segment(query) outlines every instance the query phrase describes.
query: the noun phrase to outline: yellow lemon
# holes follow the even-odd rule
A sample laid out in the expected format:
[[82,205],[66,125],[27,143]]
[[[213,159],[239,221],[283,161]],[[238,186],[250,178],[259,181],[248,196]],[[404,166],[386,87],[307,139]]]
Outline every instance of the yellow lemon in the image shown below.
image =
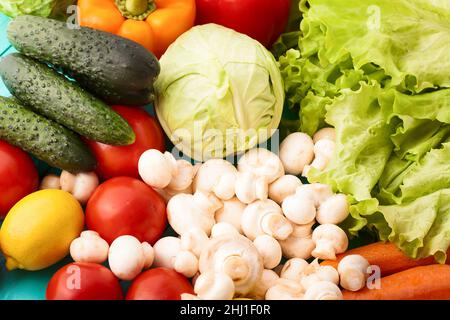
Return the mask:
[[10,210],[3,223],[0,230],[0,247],[6,258],[6,267],[10,270],[18,268],[32,271],[45,268],[61,260],[68,254],[71,241],[78,237],[84,226],[84,218],[83,211],[78,201],[69,193],[59,190],[42,190],[31,194],[22,199]]

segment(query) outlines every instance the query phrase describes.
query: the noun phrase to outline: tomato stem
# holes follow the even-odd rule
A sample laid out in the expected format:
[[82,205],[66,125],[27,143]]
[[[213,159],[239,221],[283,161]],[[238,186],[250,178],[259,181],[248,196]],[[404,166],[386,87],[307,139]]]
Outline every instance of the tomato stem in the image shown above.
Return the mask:
[[140,20],[144,20],[156,9],[156,5],[154,0],[115,0],[117,6],[123,16],[129,19]]

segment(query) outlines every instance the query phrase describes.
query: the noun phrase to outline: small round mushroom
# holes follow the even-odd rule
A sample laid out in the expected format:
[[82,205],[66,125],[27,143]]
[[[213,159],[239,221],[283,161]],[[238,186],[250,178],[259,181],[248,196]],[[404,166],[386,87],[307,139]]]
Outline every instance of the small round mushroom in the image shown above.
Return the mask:
[[324,184],[317,183],[313,183],[311,184],[305,184],[301,186],[296,189],[296,194],[300,195],[303,197],[309,197],[313,199],[314,199],[314,205],[317,207],[321,206],[320,205],[334,194],[332,189],[331,186]]
[[198,271],[198,259],[192,252],[185,250],[181,250],[176,256],[174,261],[173,264],[173,269],[179,273],[183,274],[185,277],[190,278],[194,276]]
[[94,231],[83,231],[78,238],[74,239],[71,243],[70,248],[70,254],[72,258],[75,262],[88,262],[101,264],[101,263],[105,262],[108,256],[109,244],[103,239],[102,239],[98,233]]
[[235,293],[235,288],[233,280],[227,275],[223,273],[217,273],[211,270],[206,272],[202,272],[197,279],[194,286],[194,291],[201,299],[210,300],[231,300]]
[[160,239],[155,243],[153,247],[154,251],[154,260],[153,265],[156,267],[163,267],[167,268],[172,269],[174,268],[174,264],[176,257],[181,250],[181,241],[179,238],[168,236],[169,237],[164,237]]
[[299,258],[292,258],[288,260],[287,260],[282,269],[280,275],[281,278],[287,279],[300,282],[304,272],[309,265],[307,261],[303,259]]
[[277,280],[276,284],[268,289],[266,293],[266,300],[302,300],[304,295],[304,290],[302,286],[297,282],[287,279],[281,278]]
[[226,235],[211,239],[200,255],[199,268],[201,274],[210,271],[216,273],[222,273],[227,275],[233,280],[235,288],[235,293],[239,295],[244,296],[253,289],[260,277],[263,270],[263,261],[252,241],[239,234],[233,234],[231,235]]
[[216,211],[215,218],[216,222],[226,222],[231,224],[242,234],[241,222],[242,216],[245,209],[247,205],[240,201],[235,197],[231,198],[233,199],[223,201],[223,207]]
[[334,141],[336,141],[336,134],[335,129],[330,127],[326,127],[321,129],[314,134],[313,139],[314,144],[323,139],[328,139]]
[[268,198],[268,183],[266,177],[259,177],[250,172],[239,172],[236,177],[235,186],[235,193],[237,198],[242,202],[246,204],[249,204],[257,200],[264,200]]
[[203,229],[197,228],[193,228],[186,232],[181,235],[180,238],[181,249],[184,250],[190,251],[199,257],[203,249],[207,244],[209,240],[208,236]]
[[301,180],[297,177],[293,175],[283,175],[272,183],[269,185],[268,195],[270,199],[281,205],[281,204],[286,197],[290,196],[295,194],[297,187],[301,186],[302,184]]
[[298,132],[289,135],[284,139],[280,146],[280,158],[285,169],[287,174],[299,175],[303,170],[305,166],[310,164],[313,160],[314,156],[314,145],[313,141],[310,136],[304,133]]
[[344,221],[348,217],[349,213],[349,204],[347,198],[344,194],[335,194],[330,197],[321,204],[318,209],[316,217],[317,221],[321,224],[338,224]]
[[332,158],[335,150],[335,143],[333,140],[325,139],[321,139],[314,145],[314,149],[315,157],[309,166],[305,166],[302,172],[303,176],[307,177],[311,168],[315,168],[320,171],[325,170]]
[[312,239],[316,247],[312,252],[312,256],[316,258],[327,260],[336,260],[336,254],[342,253],[346,251],[348,246],[348,240],[347,236],[343,230],[339,227],[335,225],[331,224],[324,224],[319,226],[313,231],[312,235]]
[[306,291],[304,295],[304,300],[342,300],[343,298],[342,293],[338,286],[332,282],[324,281],[318,281],[311,285]]
[[268,289],[274,286],[278,280],[279,278],[278,274],[272,270],[264,269],[261,276],[260,280],[259,280],[251,291],[251,292],[247,294],[247,297],[251,299],[259,300],[263,300],[264,299]]
[[242,216],[241,226],[244,233],[250,240],[254,240],[257,236],[265,234],[269,235],[278,240],[285,239],[289,237],[293,230],[291,223],[283,216],[281,209],[274,201],[268,199],[263,201],[256,201],[247,206]]
[[143,241],[142,246],[144,253],[145,260],[144,263],[144,269],[147,269],[151,267],[154,261],[154,250],[152,246],[148,243]]
[[220,237],[218,236],[228,235],[239,234],[238,230],[232,225],[228,223],[224,222],[219,222],[214,225],[211,230],[211,238]]
[[340,284],[339,283],[339,275],[335,268],[331,266],[319,266],[321,265],[317,266],[313,272],[309,274],[305,274],[301,279],[301,283],[302,285],[305,289],[306,290],[311,287],[314,283],[321,281],[327,281],[333,283],[336,285]]
[[312,256],[312,252],[315,247],[314,241],[313,241],[311,236],[303,237],[299,237],[291,236],[284,240],[280,240],[279,242],[282,248],[283,256],[289,259],[294,258],[308,259]]
[[154,149],[151,149],[144,152],[141,156],[138,163],[138,168],[139,174],[143,181],[150,186],[155,188],[162,189],[168,186],[171,181],[173,176],[177,174],[177,162],[173,156],[170,152],[165,152],[164,154],[158,150]]
[[86,204],[89,199],[92,195],[99,184],[98,176],[93,172],[73,174],[67,171],[62,171],[60,179],[61,190],[71,193],[81,204]]
[[316,209],[314,201],[315,200],[310,197],[301,193],[296,193],[296,194],[286,197],[282,203],[282,209],[285,216],[293,223],[302,225],[310,223],[315,220],[316,216]]
[[275,268],[280,262],[282,258],[282,250],[280,245],[278,241],[272,237],[268,235],[261,235],[252,240],[259,253],[263,259],[264,268],[269,269]]
[[109,266],[111,270],[119,279],[126,280],[132,280],[143,270],[148,260],[145,254],[150,252],[143,248],[142,243],[135,237],[128,235],[117,237],[110,246],[108,257]]
[[39,190],[50,189],[61,189],[60,178],[59,176],[53,174],[49,174],[42,179]]
[[258,177],[265,177],[268,184],[272,183],[274,181],[283,175],[284,175],[284,168],[282,163],[280,159],[277,155],[266,149],[262,148],[256,148],[248,151],[239,159],[238,164],[238,171],[251,173]]
[[170,189],[167,187],[163,189],[153,188],[164,200],[166,203],[167,204],[169,200],[175,196],[175,195],[183,193],[184,194],[193,194],[193,192],[192,183],[189,187],[183,190],[178,190],[180,191]]
[[338,265],[338,270],[340,277],[340,283],[343,288],[352,291],[358,291],[362,289],[366,284],[367,279],[369,275],[369,268],[370,264],[365,258],[360,255],[348,255],[341,260]]
[[237,170],[230,162],[222,159],[210,159],[204,163],[199,167],[194,179],[193,186],[194,191],[201,191],[205,193],[214,193],[219,199],[228,200],[234,196],[234,183]]
[[176,161],[176,175],[172,171],[172,176],[170,182],[166,188],[170,190],[177,191],[182,191],[188,189],[192,184],[194,177],[194,169],[191,163],[185,160],[181,159]]
[[194,195],[186,194],[177,194],[169,200],[166,211],[169,223],[174,230],[180,235],[194,228],[201,228],[208,236],[210,233],[212,228],[215,223],[214,214],[222,205],[220,201],[215,196],[206,194],[198,190]]

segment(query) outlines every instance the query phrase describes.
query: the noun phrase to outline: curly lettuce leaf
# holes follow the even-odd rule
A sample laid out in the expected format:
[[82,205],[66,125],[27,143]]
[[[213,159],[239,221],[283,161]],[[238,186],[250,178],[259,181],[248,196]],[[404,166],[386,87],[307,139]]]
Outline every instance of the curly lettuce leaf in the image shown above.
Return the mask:
[[0,12],[1,12],[10,17],[14,17],[22,15],[33,15],[37,16],[57,18],[61,18],[66,15],[67,7],[70,5],[74,4],[77,0],[0,0]]

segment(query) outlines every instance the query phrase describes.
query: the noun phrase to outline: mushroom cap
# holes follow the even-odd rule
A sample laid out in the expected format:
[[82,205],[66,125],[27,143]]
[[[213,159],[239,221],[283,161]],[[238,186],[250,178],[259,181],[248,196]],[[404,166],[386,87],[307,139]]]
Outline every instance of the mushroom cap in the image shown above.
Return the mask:
[[335,260],[336,258],[336,254],[346,252],[348,245],[348,239],[346,233],[339,227],[333,224],[323,224],[315,228],[312,234],[312,239],[316,246],[312,253],[313,256],[317,258]]
[[111,270],[119,279],[126,280],[132,280],[141,272],[145,265],[146,259],[141,242],[135,237],[128,235],[117,237],[110,246],[108,258],[109,266]]
[[279,278],[278,274],[275,271],[267,269],[264,269],[263,271],[260,279],[250,293],[248,293],[246,297],[251,299],[262,300],[264,299],[268,289],[276,284]]
[[310,198],[314,199],[314,203],[316,207],[320,206],[322,203],[334,194],[332,189],[330,185],[318,183],[313,183],[311,184],[305,184],[301,186],[299,186],[296,190],[296,194],[300,195],[304,197],[310,197]]
[[177,194],[169,200],[166,210],[167,212],[168,221],[172,228],[180,235],[194,228],[200,228],[209,236],[211,229],[215,223],[214,214],[206,211],[206,208],[199,208],[200,202],[209,207],[208,198],[205,196],[204,200],[200,200],[198,194],[195,196],[187,194]]
[[299,132],[295,132],[287,136],[283,141],[280,146],[280,158],[285,169],[286,173],[297,175],[301,174],[305,165],[309,165],[312,161],[314,157],[314,145],[313,141],[310,136],[304,133]]
[[42,179],[39,189],[41,190],[46,189],[61,189],[60,178],[59,176],[53,174],[49,174]]
[[280,177],[276,180],[270,184],[269,188],[268,193],[269,198],[279,204],[281,204],[285,198],[291,195],[295,194],[297,187],[301,186],[302,184],[301,180],[297,177],[293,175],[284,175]]
[[217,273],[213,271],[207,271],[199,275],[196,281],[194,286],[194,290],[200,298],[208,300],[231,300],[235,293],[235,289],[233,280],[227,275],[223,273]]
[[241,235],[237,234],[226,235],[211,239],[200,255],[199,264],[199,269],[201,274],[210,271],[216,273],[223,273],[227,275],[233,280],[235,288],[235,292],[240,295],[244,295],[250,292],[260,278],[263,268],[263,261],[252,241]]
[[214,186],[212,190],[215,195],[220,199],[224,200],[228,200],[234,197],[235,193],[235,187],[237,176],[236,172],[229,171],[225,171],[220,177],[217,182]]
[[337,285],[331,282],[325,281],[319,281],[312,284],[306,291],[304,295],[304,300],[342,300],[343,296],[341,291]]
[[287,260],[282,269],[280,273],[280,277],[285,279],[289,279],[295,281],[300,281],[303,276],[304,272],[309,265],[307,261],[305,259],[297,258],[292,258],[288,260]]
[[168,236],[170,237],[164,237],[160,239],[155,243],[153,247],[154,251],[154,260],[153,265],[156,267],[163,267],[173,269],[174,264],[176,256],[180,252],[181,248],[181,240],[178,238]]
[[220,237],[218,236],[234,234],[239,234],[238,230],[231,224],[229,223],[223,222],[219,222],[214,225],[211,230],[211,238]]
[[184,233],[180,237],[181,245],[181,249],[190,251],[199,257],[203,249],[207,244],[209,240],[208,236],[205,231],[199,228],[194,228]]
[[335,143],[333,140],[327,139],[321,139],[314,144],[314,149],[315,157],[318,158],[323,158],[327,160],[328,163],[332,158],[334,154],[335,148]]
[[60,182],[61,190],[71,193],[81,204],[85,204],[89,199],[99,184],[99,180],[95,172],[77,173],[79,174],[74,175],[66,171],[61,172]]
[[338,270],[340,277],[340,283],[343,288],[352,291],[357,291],[361,289],[366,285],[366,281],[369,275],[369,270],[370,264],[365,258],[360,255],[348,255],[341,260],[338,265]]
[[264,177],[267,179],[267,183],[271,183],[283,175],[284,175],[284,168],[282,163],[279,157],[274,153],[266,149],[262,148],[256,148],[248,151],[239,159],[238,164],[238,172],[249,172],[253,174],[258,177]]
[[241,222],[242,216],[245,209],[247,205],[240,201],[235,197],[231,198],[233,199],[223,201],[223,207],[216,211],[215,218],[216,222],[226,222],[231,224],[242,234]]
[[101,264],[107,260],[108,256],[109,245],[105,240],[101,238],[97,232],[93,231],[83,231],[78,238],[74,239],[71,243],[70,248],[70,254],[74,261],[79,262],[88,262]]
[[349,204],[347,198],[344,194],[335,194],[330,197],[323,202],[318,208],[316,217],[317,221],[321,224],[338,224],[344,221],[348,217],[349,213]]
[[196,256],[191,252],[186,250],[182,250],[176,255],[174,263],[174,270],[184,275],[185,277],[190,278],[194,276],[198,271],[198,260]]
[[266,293],[266,300],[299,300],[303,299],[304,294],[304,290],[302,286],[297,282],[292,280],[280,278],[277,281],[274,286],[269,288]]
[[144,152],[141,156],[138,162],[138,168],[139,174],[143,181],[150,186],[157,188],[162,189],[168,186],[172,178],[173,173],[176,169],[176,161],[171,154],[167,152],[164,154],[155,149],[151,149]]
[[169,189],[175,191],[180,191],[188,189],[192,184],[194,177],[194,169],[191,163],[182,159],[176,161],[177,174],[172,176],[171,180],[167,187]]
[[198,168],[197,172],[193,181],[193,186],[194,192],[200,190],[207,193],[212,192],[215,186],[219,183],[222,176],[228,173],[234,174],[238,171],[231,163],[225,160],[221,159],[210,159],[205,162]]
[[316,217],[316,209],[315,204],[313,199],[307,195],[300,193],[295,194],[287,197],[283,200],[282,205],[282,210],[285,216],[293,223],[302,225],[308,224],[314,221]]
[[278,241],[272,237],[268,235],[261,235],[256,237],[253,242],[259,253],[263,259],[264,268],[269,269],[275,268],[281,261],[282,257],[282,250],[280,245]]
[[154,250],[152,246],[148,243],[146,242],[144,242],[141,244],[143,249],[145,259],[144,268],[145,269],[146,269],[150,268],[154,261]]
[[235,192],[236,196],[240,201],[244,203],[249,204],[257,200],[264,200],[268,198],[268,183],[266,177],[259,177],[250,172],[238,172],[235,183]]
[[326,127],[321,129],[314,134],[313,139],[314,144],[318,142],[317,141],[324,139],[328,139],[334,141],[336,141],[336,132],[334,128],[330,127]]
[[291,236],[284,240],[280,240],[280,244],[282,248],[283,256],[289,259],[294,258],[308,259],[310,258],[315,247],[314,241],[313,241],[311,236],[306,237],[302,238]]

